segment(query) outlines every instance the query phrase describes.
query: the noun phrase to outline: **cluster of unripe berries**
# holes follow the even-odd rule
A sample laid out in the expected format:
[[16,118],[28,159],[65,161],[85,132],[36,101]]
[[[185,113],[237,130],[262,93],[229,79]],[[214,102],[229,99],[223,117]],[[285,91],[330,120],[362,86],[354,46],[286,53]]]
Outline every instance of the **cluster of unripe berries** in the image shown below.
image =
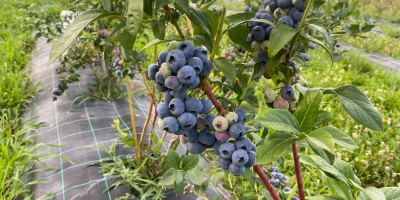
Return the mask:
[[267,84],[264,89],[264,98],[267,104],[270,108],[281,109],[288,109],[289,107],[289,102],[292,102],[296,100],[296,94],[294,88],[290,85],[285,85],[280,88],[280,92],[279,93],[281,97],[282,98],[277,98],[277,95],[271,85]]
[[226,50],[224,54],[226,58],[232,61],[234,61],[236,59],[236,55],[230,51],[228,49],[227,52]]
[[63,92],[61,85],[62,87],[61,81],[62,80],[60,80],[57,85],[55,89],[53,89],[52,96],[52,100],[55,101],[57,100],[57,97],[62,95],[64,91]]
[[[282,173],[279,173],[279,167],[274,167],[270,166],[265,168],[270,172],[271,177],[269,181],[271,185],[278,189],[280,189],[284,191],[285,192],[289,192],[291,191],[290,187],[288,187],[289,184],[288,177]],[[294,196],[290,199],[293,200],[301,200],[297,197]]]
[[119,76],[121,76],[122,72],[119,66],[118,65],[121,60],[121,57],[119,56],[114,60],[113,65],[114,69],[115,67],[115,74]]

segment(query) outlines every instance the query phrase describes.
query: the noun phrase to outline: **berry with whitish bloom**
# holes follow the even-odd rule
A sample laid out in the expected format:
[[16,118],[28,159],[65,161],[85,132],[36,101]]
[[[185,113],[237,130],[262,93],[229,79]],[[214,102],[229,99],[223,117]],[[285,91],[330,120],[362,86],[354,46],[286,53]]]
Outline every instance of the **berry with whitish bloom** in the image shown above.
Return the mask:
[[169,116],[163,119],[162,124],[163,130],[164,130],[170,133],[174,133],[178,131],[179,129],[179,125],[178,121],[173,117]]
[[259,51],[257,55],[258,57],[259,62],[263,63],[267,63],[269,59],[268,52],[266,51]]
[[226,170],[228,170],[230,165],[231,163],[232,165],[232,163],[231,159],[225,159],[221,157],[219,157],[218,160],[218,166],[223,169]]
[[205,62],[207,59],[207,52],[203,47],[199,46],[195,47],[195,52],[194,56],[199,58],[203,61],[201,62]]
[[241,137],[245,134],[246,130],[245,126],[241,123],[237,123],[233,124],[230,128],[229,126],[229,133],[230,137],[235,138],[235,139]]
[[148,75],[151,80],[155,80],[156,73],[159,71],[160,68],[161,67],[155,64],[151,64],[148,69]]
[[194,56],[195,52],[195,48],[193,44],[191,42],[187,41],[185,41],[181,42],[178,46],[178,49],[183,52],[183,55],[184,53],[186,59],[190,59],[189,58]]
[[196,73],[197,74],[198,74],[202,71],[203,67],[203,62],[200,58],[196,57],[192,57],[187,60],[189,66],[193,67],[195,69]]
[[206,145],[213,145],[215,141],[215,136],[209,132],[204,130],[200,132],[198,136],[198,140],[201,144]]
[[164,102],[162,102],[158,104],[156,110],[156,114],[162,119],[170,115],[170,112],[168,104]]
[[177,116],[182,114],[183,112],[184,114],[185,109],[185,105],[183,101],[179,98],[173,98],[169,104],[169,110],[173,115],[177,115]]
[[240,123],[243,123],[245,120],[246,115],[244,110],[241,108],[239,108],[234,111],[236,112],[238,116],[238,121],[236,122]]
[[291,7],[292,5],[292,0],[278,0],[278,7],[283,9],[287,9]]
[[190,98],[185,101],[185,104],[186,112],[189,112],[193,114],[197,114],[203,109],[203,105],[201,101],[198,99],[194,98]]
[[182,85],[176,76],[168,76],[165,80],[165,87],[166,87],[171,90],[180,90],[182,89]]
[[254,151],[250,151],[249,153],[248,151],[248,155],[249,159],[247,163],[245,165],[246,168],[250,168],[250,167],[254,166],[256,157],[256,155]]
[[288,192],[290,192],[291,189],[289,187],[285,187],[284,186],[283,191]]
[[173,50],[168,53],[168,55],[166,61],[169,67],[173,72],[177,73],[179,69],[185,65],[186,61],[185,56],[181,51],[177,50]]
[[224,143],[220,145],[218,150],[219,154],[220,157],[224,159],[231,159],[231,157],[234,151],[236,150],[234,145],[228,142],[226,143]]
[[229,140],[230,138],[229,132],[226,130],[221,132],[216,131],[215,133],[215,137],[218,141],[225,142]]
[[239,166],[233,163],[229,165],[229,172],[236,176],[238,176],[244,173],[245,171],[245,167],[243,166]]
[[234,143],[235,148],[237,149],[241,149],[247,152],[250,152],[252,148],[252,143],[249,138],[245,137],[241,137],[237,139],[236,139]]
[[196,120],[197,120],[196,116],[195,116],[191,113],[186,112],[182,114],[178,117],[179,126],[184,129],[188,130],[192,128],[196,125]]
[[159,65],[161,65],[166,62],[167,57],[169,52],[167,51],[164,51],[160,52],[160,53],[157,59],[158,66]]
[[203,153],[205,149],[203,145],[199,142],[198,141],[194,141],[192,142],[188,142],[187,144],[187,148],[189,152],[195,154],[199,154]]
[[209,130],[214,130],[213,123],[213,121],[216,116],[211,114],[209,116],[208,114],[205,118],[205,121],[206,125]]
[[194,68],[190,66],[186,65],[182,67],[181,67],[178,72],[177,75],[178,78],[180,83],[185,84],[189,84],[193,82],[196,76],[196,72]]
[[200,110],[200,114],[204,114],[208,113],[211,109],[213,105],[211,101],[206,99],[202,100],[201,100],[203,107],[201,111]]
[[278,23],[282,23],[288,25],[290,27],[292,27],[294,22],[293,23],[293,19],[289,16],[284,16],[278,20]]
[[187,141],[192,142],[196,140],[197,140],[199,133],[198,134],[197,129],[193,128],[188,130],[187,130],[185,134],[184,132],[184,137],[185,137]]
[[269,40],[270,36],[271,33],[274,27],[273,26],[269,26],[269,27],[265,29],[265,35],[264,39]]
[[218,116],[214,118],[212,123],[213,125],[214,130],[222,132],[223,131],[227,130],[229,124],[227,120],[225,120],[227,119],[221,116]]
[[241,149],[237,149],[239,150],[234,151],[231,158],[232,159],[232,163],[233,163],[238,166],[244,166],[249,160],[248,153],[245,151]]
[[206,76],[207,75],[211,72],[212,68],[212,62],[209,60],[205,60],[207,61],[203,62],[203,70],[197,75],[200,77]]
[[258,42],[262,42],[264,40],[265,34],[265,29],[263,27],[259,26],[256,26],[252,28],[251,33],[254,40]]
[[286,100],[289,101],[295,100],[296,96],[296,94],[294,88],[290,85],[286,85],[281,88],[280,93],[281,97]]

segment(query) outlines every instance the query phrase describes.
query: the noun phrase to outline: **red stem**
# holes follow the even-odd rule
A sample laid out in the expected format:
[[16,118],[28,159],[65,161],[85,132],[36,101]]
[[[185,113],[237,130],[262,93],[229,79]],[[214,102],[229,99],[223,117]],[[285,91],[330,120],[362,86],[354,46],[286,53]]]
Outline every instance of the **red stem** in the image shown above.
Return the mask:
[[203,82],[203,90],[211,101],[215,107],[219,112],[221,114],[224,116],[225,116],[227,111],[222,107],[216,99],[208,84],[207,80],[205,79]]
[[303,186],[301,174],[300,164],[299,159],[298,151],[297,150],[297,146],[295,142],[293,145],[292,143],[292,148],[294,160],[296,176],[298,187],[298,192],[300,200],[305,200],[305,198]]
[[276,200],[281,200],[270,183],[268,179],[262,170],[259,165],[256,165],[252,168],[254,168],[256,172],[259,176],[265,185],[273,199]]

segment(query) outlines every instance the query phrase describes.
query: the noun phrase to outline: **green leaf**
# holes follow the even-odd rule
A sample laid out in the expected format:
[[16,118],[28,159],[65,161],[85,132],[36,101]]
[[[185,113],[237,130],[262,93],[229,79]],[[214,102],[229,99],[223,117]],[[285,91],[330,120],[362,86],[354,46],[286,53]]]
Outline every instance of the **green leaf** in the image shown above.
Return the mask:
[[180,169],[181,160],[179,155],[175,151],[171,150],[169,152],[168,150],[167,162],[169,163],[172,168],[176,169]]
[[279,65],[280,63],[281,65],[282,54],[285,52],[281,51],[279,53],[274,56],[269,59],[267,63],[267,70],[266,70],[269,77],[273,77],[274,73],[276,69]]
[[247,42],[247,36],[249,32],[247,27],[243,25],[239,25],[229,30],[227,34],[231,41],[239,45],[244,47],[247,51],[252,52],[251,47]]
[[192,169],[197,166],[197,165],[199,162],[199,155],[194,154],[190,154],[188,155],[182,160],[182,164],[181,168],[183,171],[187,171]]
[[326,111],[319,111],[315,122],[313,126],[315,127],[320,125],[326,121],[327,120],[331,118],[331,116],[330,112]]
[[126,26],[126,20],[123,20],[117,27],[113,29],[109,36],[109,39],[111,37],[120,30]]
[[49,58],[49,62],[48,66],[61,56],[70,46],[75,39],[81,32],[84,28],[94,21],[102,18],[109,17],[123,17],[122,13],[116,12],[111,12],[100,9],[96,9],[94,10],[90,10],[86,11],[78,16],[68,27],[60,40],[54,40],[51,49]]
[[335,143],[340,146],[347,149],[351,150],[356,149],[358,148],[357,144],[352,140],[352,138],[345,133],[333,127],[323,127],[316,130],[315,131],[320,130],[318,131],[329,133],[332,137]]
[[347,112],[354,120],[363,125],[374,130],[381,131],[382,133],[383,127],[383,123],[381,115],[369,100],[367,96],[356,87],[352,85],[343,86],[333,89],[327,89],[323,92],[326,94],[334,94],[338,96],[343,106]]
[[300,134],[300,126],[297,120],[289,111],[281,109],[275,109],[267,112],[265,114],[258,117],[255,120],[261,124],[261,125],[270,129],[281,131],[291,132],[293,133]]
[[187,14],[189,13],[189,1],[187,0],[175,0],[175,1],[183,11]]
[[199,9],[190,6],[188,16],[192,23],[205,31],[210,35],[213,35],[210,21],[209,17],[206,12],[203,11]]
[[364,188],[364,190],[360,192],[359,196],[358,196],[357,200],[384,200],[386,199],[385,195],[382,190],[377,189],[379,188],[371,187],[366,187],[368,188]]
[[183,178],[181,182],[176,182],[175,180],[174,185],[174,189],[176,196],[180,195],[182,194],[184,190],[185,184],[183,180]]
[[204,177],[202,172],[197,169],[193,169],[193,170],[187,172],[187,176],[189,180],[189,181],[196,185],[201,185],[204,181]]
[[306,140],[314,152],[323,158],[328,162],[331,164],[333,164],[335,160],[335,156],[334,143],[332,136],[328,133],[321,131],[320,132],[318,129],[313,131],[308,134]]
[[[256,20],[246,20],[235,23],[234,24],[229,26],[228,28],[223,31],[223,35],[224,34],[230,30],[237,27],[237,26],[250,22],[256,22],[265,23],[270,25],[274,27],[275,27],[275,24],[267,20],[263,19],[258,19]],[[248,29],[247,30],[248,32]]]
[[150,42],[141,49],[141,51],[142,51],[147,48],[157,44],[164,43],[176,40],[176,41],[180,41],[181,39],[181,37],[176,35],[169,35],[165,37],[164,40],[162,40],[156,39]]
[[305,40],[313,42],[317,44],[323,48],[324,48],[324,49],[328,54],[330,56],[332,65],[333,65],[334,61],[331,50],[327,47],[320,41],[314,38],[309,38],[307,39],[303,39]]
[[213,48],[213,41],[211,37],[209,35],[205,34],[196,34],[192,36],[193,39],[197,41],[200,45],[204,45],[208,50],[212,50]]
[[345,198],[337,196],[328,196],[330,197],[325,197],[324,200],[347,200]]
[[157,0],[155,1],[156,9],[157,10],[165,5],[175,2],[175,0]]
[[[254,17],[255,13],[253,12],[239,12],[241,13],[236,13],[228,16],[224,19],[226,20],[230,23],[238,23],[238,22],[246,20]],[[248,30],[247,28],[247,32],[249,32]]]
[[174,169],[170,168],[172,169],[170,169],[163,175],[161,179],[158,183],[159,185],[166,186],[171,185],[175,182]]
[[268,134],[267,138],[260,143],[258,150],[257,148],[256,157],[256,162],[259,163],[267,163],[275,161],[281,157],[286,151],[287,148],[298,140],[298,138],[293,136],[291,133],[285,132],[280,132],[279,131],[272,133]]
[[308,24],[308,25],[313,27],[322,35],[325,40],[329,45],[332,49],[334,47],[332,38],[330,36],[326,29],[324,27],[314,24]]
[[178,169],[174,169],[173,171],[174,179],[175,177],[175,182],[182,182],[183,180],[183,176],[182,172],[177,170]]
[[244,173],[241,176],[245,179],[249,181],[250,185],[255,185],[256,181],[256,179],[254,177],[253,173],[250,169],[246,168]]
[[110,2],[110,0],[101,0],[101,3],[104,9],[104,10],[109,11],[110,11],[110,5],[111,7]]
[[153,19],[150,23],[151,28],[152,26],[153,35],[158,39],[163,40],[165,37],[165,18],[162,18],[158,19]]
[[350,187],[341,181],[337,180],[333,178],[327,178],[327,182],[329,185],[331,190],[332,190],[338,195],[342,197],[340,198],[333,198],[334,200],[337,199],[354,200],[353,196],[352,195],[352,190],[348,188]]
[[130,0],[129,3],[127,10],[127,21],[126,30],[128,30],[132,36],[133,35],[136,39],[137,34],[139,31],[142,25],[143,16],[144,4],[144,0]]
[[285,24],[280,23],[276,25],[276,26],[272,31],[270,37],[270,44],[268,50],[268,56],[271,58],[275,56],[288,42],[292,40],[292,38],[301,30],[294,29],[290,27]]
[[333,166],[334,167],[339,171],[349,180],[351,180],[353,185],[357,187],[362,189],[361,184],[361,182],[359,178],[355,175],[351,166],[347,163],[341,160],[335,160],[335,162]]
[[232,86],[236,79],[236,71],[234,65],[226,58],[224,57],[220,57],[214,60],[214,62],[215,66],[220,70],[221,70],[226,78],[227,82],[231,84]]
[[322,101],[323,95],[321,91],[318,90],[314,91],[308,92],[299,104],[294,114],[300,124],[302,132],[306,132],[311,129],[316,120],[319,111],[319,107]]
[[252,94],[251,94],[247,96],[246,96],[244,100],[253,106],[257,106],[258,104],[258,100],[256,96]]
[[136,36],[135,36],[130,33],[125,29],[122,33],[117,36],[117,39],[119,42],[123,47],[127,55],[131,55],[136,38]]
[[400,188],[398,187],[383,187],[385,188],[380,188],[381,192],[382,190],[386,198],[386,200],[400,200]]
[[225,174],[224,172],[218,172],[214,174],[213,174],[210,179],[211,183],[215,186],[218,186],[218,184],[220,180]]

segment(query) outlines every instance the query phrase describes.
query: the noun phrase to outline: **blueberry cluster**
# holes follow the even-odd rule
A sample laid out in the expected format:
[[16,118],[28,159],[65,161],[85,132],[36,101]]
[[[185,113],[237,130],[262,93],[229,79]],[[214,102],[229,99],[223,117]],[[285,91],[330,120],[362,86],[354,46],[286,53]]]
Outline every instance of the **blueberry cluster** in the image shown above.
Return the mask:
[[186,195],[194,190],[194,185],[187,184],[184,188],[183,194]]
[[53,88],[52,99],[54,101],[58,100],[57,99],[57,97],[62,95],[64,91],[62,88],[62,84],[61,81],[57,84],[57,86],[54,90]]
[[234,61],[236,59],[236,55],[230,51],[226,50],[228,51],[225,51],[225,54],[224,54],[226,58],[232,61]]
[[116,75],[121,76],[122,72],[119,66],[118,65],[121,60],[121,57],[119,56],[114,60],[113,64],[113,68],[114,67],[116,71],[115,72]]
[[[284,173],[279,173],[279,167],[275,167],[269,166],[271,167],[267,167],[267,169],[270,173],[271,177],[269,181],[271,185],[278,189],[280,189],[284,191],[285,192],[289,192],[291,191],[290,187],[288,187],[289,184],[288,177],[283,174]],[[298,200],[297,197],[292,197],[292,200]]]
[[[264,19],[276,24],[281,23],[285,24],[293,28],[298,29],[301,21],[303,19],[305,7],[305,0],[265,0],[263,4],[263,8],[259,9],[252,20]],[[269,59],[268,54],[270,35],[274,27],[266,23],[256,22],[251,22],[247,24],[247,26],[250,32],[247,37],[248,44],[251,45],[253,52],[251,56],[255,62],[267,63]],[[316,30],[310,24],[301,31],[300,36],[305,39],[309,39],[315,34]],[[305,53],[306,49],[316,49],[316,44],[306,41],[296,48]],[[295,63],[289,67],[294,74],[300,70]],[[301,55],[305,61],[309,61],[311,56],[302,52]],[[270,79],[269,74],[264,74],[264,78]],[[251,11],[247,6],[244,11]]]
[[264,88],[264,98],[267,104],[270,108],[281,109],[288,109],[289,107],[289,102],[293,102],[296,98],[296,94],[294,88],[290,85],[285,85],[280,88],[280,90],[279,94],[281,98],[278,98],[276,93],[271,85],[267,84]]

